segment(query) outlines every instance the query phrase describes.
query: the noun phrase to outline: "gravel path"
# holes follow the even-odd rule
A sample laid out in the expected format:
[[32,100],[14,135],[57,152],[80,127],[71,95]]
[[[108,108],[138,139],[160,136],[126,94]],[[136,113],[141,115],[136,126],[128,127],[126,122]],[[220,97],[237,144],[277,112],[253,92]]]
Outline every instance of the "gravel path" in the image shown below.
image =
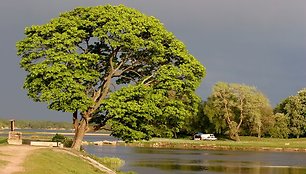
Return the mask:
[[20,172],[24,170],[22,166],[23,163],[26,158],[33,150],[41,148],[42,147],[36,147],[24,145],[3,145],[5,146],[0,146],[0,160],[9,162],[5,165],[6,166],[0,168],[0,173],[3,174],[12,174],[18,172]]

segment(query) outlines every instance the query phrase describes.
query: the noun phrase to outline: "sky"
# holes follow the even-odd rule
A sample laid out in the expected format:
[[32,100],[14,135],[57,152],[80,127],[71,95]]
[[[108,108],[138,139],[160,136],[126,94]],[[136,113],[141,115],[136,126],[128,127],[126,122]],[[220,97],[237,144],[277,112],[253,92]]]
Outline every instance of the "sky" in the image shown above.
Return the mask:
[[46,103],[34,103],[27,95],[27,91],[22,88],[26,73],[19,66],[20,57],[16,55],[16,42],[24,38],[24,28],[28,26],[44,24],[56,17],[62,12],[68,11],[81,6],[92,6],[110,4],[116,5],[121,4],[134,8],[150,16],[154,16],[160,20],[168,30],[174,33],[176,37],[185,43],[189,52],[197,58],[206,68],[207,73],[196,93],[204,100],[211,93],[211,89],[216,82],[221,81],[231,83],[239,83],[254,86],[268,97],[273,107],[283,99],[291,95],[295,95],[298,90],[306,87],[306,0],[300,0],[182,0],[160,0],[148,1],[132,0],[128,1],[84,0],[2,0],[0,6],[0,118],[13,119],[71,121],[71,114],[48,110]]

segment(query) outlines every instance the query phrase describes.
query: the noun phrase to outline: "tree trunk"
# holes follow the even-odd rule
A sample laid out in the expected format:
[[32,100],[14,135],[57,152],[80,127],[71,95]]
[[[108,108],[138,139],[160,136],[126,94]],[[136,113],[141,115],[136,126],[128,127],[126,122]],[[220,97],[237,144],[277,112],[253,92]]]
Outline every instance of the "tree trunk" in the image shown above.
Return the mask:
[[71,148],[75,150],[80,151],[82,143],[83,138],[87,129],[87,121],[83,118],[82,118],[79,123],[79,124],[75,130],[75,133],[73,143]]
[[258,138],[261,138],[261,126],[259,124],[258,129]]
[[239,135],[238,131],[239,133],[239,128],[235,125],[237,125],[237,123],[232,121],[229,125],[230,131],[229,129],[229,133],[230,139],[231,139],[235,141],[240,141]]
[[234,140],[235,141],[240,141],[240,138],[238,133],[236,132],[237,133],[232,132],[231,134],[230,132],[230,139]]

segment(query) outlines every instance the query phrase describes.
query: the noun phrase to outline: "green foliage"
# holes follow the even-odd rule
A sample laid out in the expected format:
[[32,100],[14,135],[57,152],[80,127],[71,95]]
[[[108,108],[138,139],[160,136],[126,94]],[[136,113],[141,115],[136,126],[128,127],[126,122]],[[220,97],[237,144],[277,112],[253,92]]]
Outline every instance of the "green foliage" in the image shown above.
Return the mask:
[[52,141],[55,142],[65,142],[63,141],[67,138],[65,136],[57,133],[52,137]]
[[276,107],[275,111],[281,113],[285,114],[285,116],[287,116],[289,120],[289,122],[288,126],[290,130],[290,135],[294,136],[295,137],[299,137],[305,134],[306,132],[306,89],[301,89],[297,94],[293,96],[290,96],[284,100]]
[[288,127],[289,121],[288,116],[287,118],[284,114],[278,113],[273,116],[274,120],[274,123],[270,131],[269,132],[271,136],[271,137],[276,138],[288,138],[289,132],[290,134],[290,129]]
[[[95,123],[97,127],[101,127],[109,120],[114,131],[113,135],[120,137],[128,141],[135,139],[149,139],[152,135],[165,136],[173,136],[182,126],[184,122],[183,114],[187,117],[197,112],[198,97],[194,93],[205,74],[205,69],[187,50],[184,44],[180,41],[170,32],[154,17],[145,15],[136,10],[122,5],[116,6],[108,5],[84,8],[78,8],[62,14],[58,17],[53,19],[47,24],[28,27],[25,32],[26,37],[17,43],[17,54],[22,57],[20,64],[22,68],[28,72],[24,85],[29,97],[38,102],[47,102],[50,109],[67,112],[79,111],[85,120]],[[111,85],[115,82],[120,87],[130,84],[111,95]],[[153,110],[147,109],[152,106]]]
[[71,147],[73,142],[72,139],[69,138],[63,135],[57,133],[52,137],[52,141],[55,142],[59,142],[63,143],[64,147]]
[[63,142],[64,147],[67,147],[68,148],[72,147],[73,141],[72,139],[68,138]]
[[214,129],[217,133],[227,131],[231,139],[239,140],[239,133],[243,127],[248,131],[247,134],[251,134],[256,133],[260,138],[261,134],[262,120],[264,110],[271,107],[267,98],[260,92],[256,88],[245,85],[232,83],[233,84],[228,84],[223,82],[219,82],[213,87],[213,91],[204,106],[204,112],[209,121],[213,125]]
[[[109,111],[109,116],[113,117],[109,122],[112,126],[112,134],[125,140],[128,141],[144,139],[149,140],[152,136],[167,137],[173,137],[183,126],[186,119],[197,112],[192,107],[198,100],[195,95],[181,95],[172,93],[167,90],[160,89],[156,89],[141,84],[136,86],[131,86],[125,87],[118,91],[113,93],[108,100],[105,101],[104,105],[105,109]],[[185,100],[180,100],[183,96]]]

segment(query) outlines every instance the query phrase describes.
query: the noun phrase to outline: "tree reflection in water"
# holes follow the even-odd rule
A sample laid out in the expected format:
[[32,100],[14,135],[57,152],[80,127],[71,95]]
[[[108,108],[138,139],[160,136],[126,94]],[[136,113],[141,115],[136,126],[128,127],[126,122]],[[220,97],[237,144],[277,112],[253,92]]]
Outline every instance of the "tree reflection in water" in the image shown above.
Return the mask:
[[160,162],[147,160],[148,161],[137,161],[132,164],[133,166],[144,167],[148,167],[157,168],[161,170],[172,171],[203,171],[223,173],[230,174],[286,174],[306,174],[306,168],[299,167],[285,166],[270,166],[260,162],[238,161],[234,161],[212,160],[208,161],[194,160],[184,160],[170,159],[168,160],[164,160]]

